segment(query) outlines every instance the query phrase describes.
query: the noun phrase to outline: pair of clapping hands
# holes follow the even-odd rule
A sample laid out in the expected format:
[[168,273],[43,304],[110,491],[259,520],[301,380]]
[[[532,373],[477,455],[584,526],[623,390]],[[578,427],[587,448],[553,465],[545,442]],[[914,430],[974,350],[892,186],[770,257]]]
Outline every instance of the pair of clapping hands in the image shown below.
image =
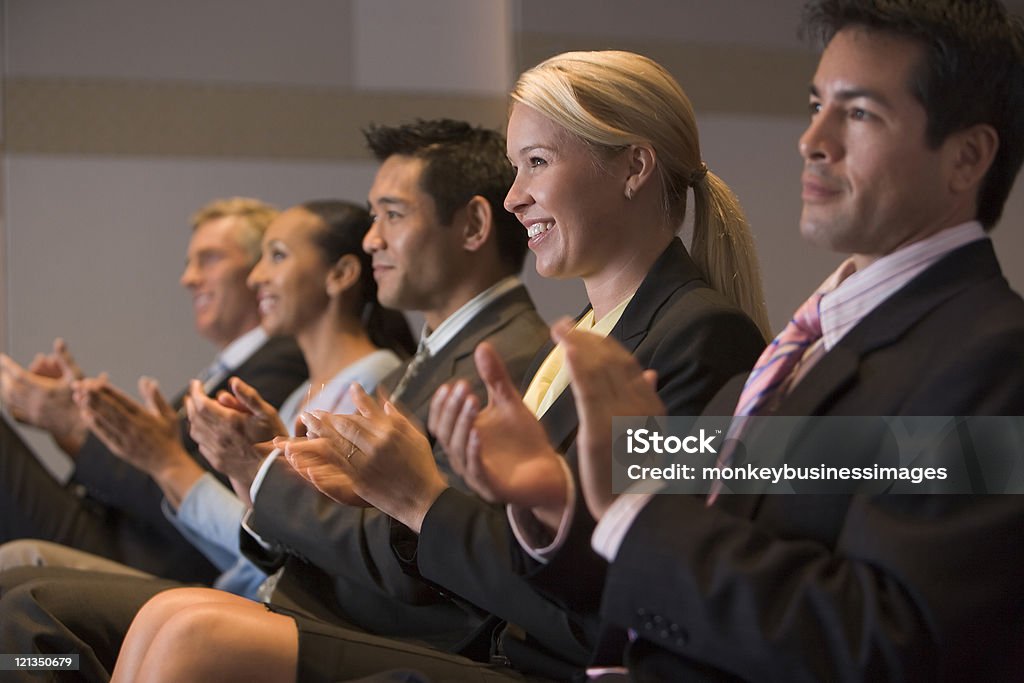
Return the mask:
[[[140,391],[145,398],[146,406],[141,405],[112,386],[105,374],[92,378],[86,378],[63,339],[56,339],[50,354],[37,354],[28,367],[22,367],[7,355],[0,355],[0,397],[8,411],[18,421],[48,431],[70,456],[75,457],[85,441],[89,431],[94,431],[116,454],[131,453],[166,438],[169,430],[171,440],[177,440],[177,420],[159,394],[155,381],[147,378],[140,379]],[[164,413],[171,414],[173,429],[168,430]]]
[[[180,416],[165,400],[155,380],[144,376],[138,382],[141,403],[112,385],[105,374],[90,378],[85,377],[63,340],[56,339],[51,353],[37,355],[27,367],[22,367],[8,356],[0,354],[0,398],[11,415],[19,421],[48,431],[69,455],[75,457],[91,431],[117,456],[161,481],[187,468],[190,472],[185,484],[201,476],[202,471],[185,450],[181,441]],[[183,402],[190,419],[191,431],[201,450],[214,466],[235,480],[250,482],[270,446],[260,444],[287,432],[274,408],[265,402],[256,391],[237,378],[231,380],[232,393],[222,392],[216,399],[206,396],[202,383],[193,381]]]
[[23,367],[5,354],[0,354],[0,404],[18,421],[49,432],[69,455],[74,456],[86,438],[88,428],[73,398],[73,386],[83,375],[63,339],[55,339],[51,354],[37,354],[28,367]]
[[[464,381],[441,386],[432,399],[428,427],[444,448],[452,468],[485,500],[529,508],[540,521],[555,529],[563,514],[567,499],[567,471],[535,416],[525,407],[500,358],[489,344],[483,342],[475,352],[476,367],[487,389],[488,403],[483,407]],[[428,509],[449,484],[437,468],[427,439],[411,420],[388,401],[378,401],[354,386],[351,394],[359,412],[345,416],[316,411],[301,416],[307,428],[306,437],[274,439],[294,469],[326,495],[345,504],[371,504],[418,533]],[[611,418],[615,415],[663,414],[664,407],[654,390],[655,372],[642,370],[631,355],[615,341],[572,329],[572,322],[563,319],[552,328],[553,339],[563,345],[579,416],[578,446],[582,489],[591,514],[599,520],[614,499],[611,490]]]

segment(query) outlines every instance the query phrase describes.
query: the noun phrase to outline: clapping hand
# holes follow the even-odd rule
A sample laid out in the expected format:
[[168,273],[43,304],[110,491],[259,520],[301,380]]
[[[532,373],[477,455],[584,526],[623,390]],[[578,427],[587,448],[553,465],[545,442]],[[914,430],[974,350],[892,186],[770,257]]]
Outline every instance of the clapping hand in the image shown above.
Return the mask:
[[81,380],[74,383],[74,398],[89,428],[113,453],[136,467],[156,477],[161,470],[177,463],[182,457],[189,459],[181,443],[178,416],[161,394],[155,380],[144,377],[139,380],[139,390],[146,405],[140,404],[109,383],[105,375],[99,377]]
[[612,453],[612,416],[663,415],[666,408],[656,393],[657,373],[652,370],[643,370],[632,355],[614,340],[574,330],[568,320],[562,320],[553,327],[553,336],[563,344],[579,420],[577,443],[581,484],[588,509],[598,522],[616,497],[611,493]]
[[492,346],[484,341],[476,348],[475,357],[477,370],[487,389],[487,406],[481,409],[479,401],[464,382],[441,386],[433,396],[428,426],[444,448],[453,470],[485,500],[532,508],[536,516],[550,526],[556,526],[566,504],[567,472],[561,458],[549,444],[545,431],[531,411],[526,408],[502,361]]
[[229,383],[232,393],[222,392],[214,400],[205,394],[202,384],[197,379],[191,382],[185,404],[190,426],[190,434],[199,446],[201,452],[214,468],[231,478],[237,491],[249,488],[270,448],[261,445],[288,433],[276,409],[264,400],[256,390],[238,378],[233,376]]
[[353,504],[369,503],[418,533],[428,510],[448,485],[436,464],[429,442],[424,434],[389,401],[378,402],[356,384],[350,390],[357,412],[352,415],[332,415],[323,411],[303,414],[303,420],[307,427],[307,438],[275,439],[275,445],[282,449],[292,467],[325,494],[342,503]]
[[83,374],[62,339],[55,339],[51,354],[38,354],[28,368],[23,368],[6,354],[0,354],[0,401],[16,420],[50,432],[57,442],[69,455],[74,456],[85,440],[88,430],[73,398],[72,382],[82,378]]

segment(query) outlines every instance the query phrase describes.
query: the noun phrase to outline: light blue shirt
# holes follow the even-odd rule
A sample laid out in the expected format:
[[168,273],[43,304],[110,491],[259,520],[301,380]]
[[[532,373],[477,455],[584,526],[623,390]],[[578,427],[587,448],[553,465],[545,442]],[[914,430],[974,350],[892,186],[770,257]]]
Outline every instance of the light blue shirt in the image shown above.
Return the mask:
[[[176,513],[165,499],[162,504],[165,515],[178,530],[222,572],[214,583],[214,587],[253,599],[260,584],[267,578],[266,574],[243,555],[239,547],[239,529],[247,507],[211,473],[207,473],[187,492]],[[402,362],[392,351],[382,349],[368,355],[340,371],[322,390],[316,388],[304,410],[323,409],[339,414],[351,413],[355,410],[347,391],[351,383],[358,383],[369,392],[373,391],[380,380],[401,366]],[[309,384],[302,384],[283,402],[280,414],[291,434],[302,402],[310,393]],[[260,473],[265,474],[266,466]]]

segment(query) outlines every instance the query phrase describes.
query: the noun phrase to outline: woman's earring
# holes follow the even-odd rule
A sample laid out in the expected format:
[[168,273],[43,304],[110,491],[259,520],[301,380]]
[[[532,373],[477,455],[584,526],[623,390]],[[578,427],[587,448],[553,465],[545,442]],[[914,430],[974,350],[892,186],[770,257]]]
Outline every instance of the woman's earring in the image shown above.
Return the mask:
[[633,190],[631,187],[627,186],[625,190],[625,196],[627,200],[632,200],[633,196]]

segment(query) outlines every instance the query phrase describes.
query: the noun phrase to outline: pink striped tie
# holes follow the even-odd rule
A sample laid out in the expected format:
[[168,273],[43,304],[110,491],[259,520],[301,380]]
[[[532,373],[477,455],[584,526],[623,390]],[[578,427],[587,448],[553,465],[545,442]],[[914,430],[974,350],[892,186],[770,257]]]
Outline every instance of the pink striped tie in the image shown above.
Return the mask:
[[[802,304],[784,329],[765,349],[748,377],[734,412],[734,417],[726,437],[727,446],[723,448],[716,463],[718,469],[730,465],[735,449],[735,441],[743,431],[748,417],[758,414],[776,398],[808,349],[822,336],[819,306],[824,292],[818,291]],[[713,482],[705,504],[712,505],[720,492],[722,484],[720,479]]]
[[807,351],[822,335],[819,307],[823,294],[819,291],[812,295],[797,311],[783,330],[762,353],[746,382],[734,412],[735,416],[757,415],[777,394]]

